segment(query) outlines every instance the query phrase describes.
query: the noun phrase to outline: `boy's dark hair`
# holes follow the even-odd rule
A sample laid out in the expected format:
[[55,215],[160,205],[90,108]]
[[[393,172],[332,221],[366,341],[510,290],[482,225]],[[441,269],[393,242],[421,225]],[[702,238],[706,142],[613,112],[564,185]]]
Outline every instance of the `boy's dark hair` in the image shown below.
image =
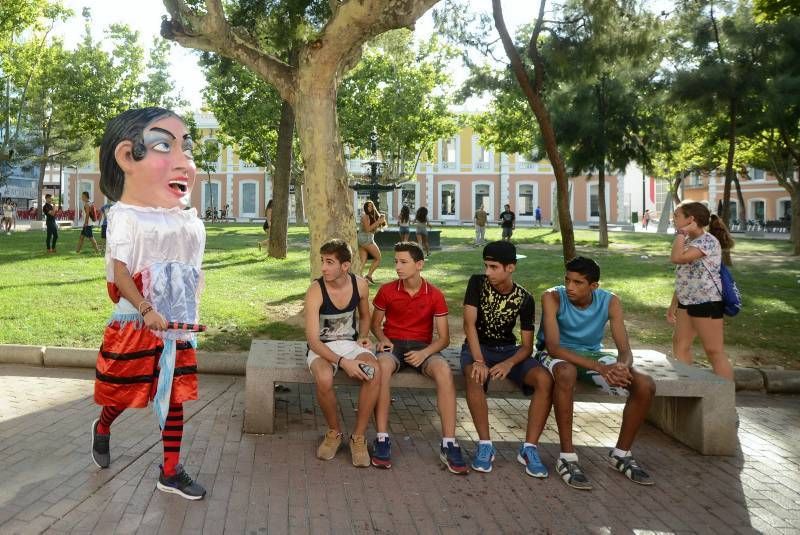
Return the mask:
[[53,197],[52,196],[51,194],[46,194],[45,197],[45,199],[49,199]]
[[320,248],[320,255],[334,255],[340,263],[351,262],[352,258],[352,250],[346,241],[339,239],[332,239],[325,242]]
[[139,161],[145,157],[147,150],[143,141],[143,131],[151,123],[163,117],[173,116],[182,120],[178,115],[171,111],[160,107],[149,107],[145,108],[128,110],[111,119],[107,124],[100,146],[100,190],[111,200],[118,201],[122,194],[124,186],[124,173],[117,163],[114,153],[119,143],[127,140],[133,143],[132,153],[134,160]]
[[600,266],[592,259],[586,257],[578,256],[566,263],[566,270],[569,271],[578,273],[584,276],[590,284],[593,283],[599,282],[600,278]]
[[424,260],[424,253],[422,249],[419,244],[415,242],[406,241],[404,242],[399,242],[394,245],[394,252],[408,252],[413,260],[417,262]]

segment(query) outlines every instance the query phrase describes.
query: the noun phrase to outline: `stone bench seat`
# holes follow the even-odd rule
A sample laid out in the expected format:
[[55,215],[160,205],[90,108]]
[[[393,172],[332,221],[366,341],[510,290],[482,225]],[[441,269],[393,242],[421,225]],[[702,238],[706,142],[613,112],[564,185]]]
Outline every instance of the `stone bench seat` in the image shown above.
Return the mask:
[[[636,368],[649,374],[656,383],[656,395],[647,420],[670,436],[705,455],[735,455],[737,448],[735,397],[735,383],[720,378],[707,370],[690,366],[652,350],[633,350]],[[305,342],[293,341],[253,340],[246,365],[245,433],[274,433],[275,385],[279,383],[314,383],[313,378],[306,364],[307,347]],[[412,388],[435,389],[435,382],[412,370],[406,369],[392,377],[392,388]],[[576,400],[610,402],[622,399],[600,393],[597,389],[579,381],[576,390]],[[460,370],[459,356],[460,348],[451,346],[442,352],[453,370],[456,389],[464,392],[464,378]],[[518,386],[508,380],[490,382],[489,394],[519,392]],[[344,373],[336,373],[334,384],[359,384]]]

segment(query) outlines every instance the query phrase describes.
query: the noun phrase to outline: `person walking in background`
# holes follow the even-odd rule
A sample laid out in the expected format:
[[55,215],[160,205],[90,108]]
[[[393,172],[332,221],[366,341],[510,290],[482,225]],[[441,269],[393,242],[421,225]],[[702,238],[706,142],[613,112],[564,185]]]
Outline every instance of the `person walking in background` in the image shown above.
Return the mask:
[[650,213],[649,209],[646,209],[642,217],[642,229],[647,230],[650,219]]
[[103,205],[100,210],[101,222],[101,239],[105,242],[107,237],[108,219],[108,211],[114,204],[114,202],[110,202]]
[[2,227],[6,234],[11,234],[11,229],[12,223],[14,219],[14,206],[10,199],[6,199],[5,203],[3,205],[3,210]]
[[504,211],[500,215],[500,219],[499,219],[502,229],[502,239],[510,242],[515,226],[515,213],[510,210],[510,204],[504,205]]
[[428,237],[428,230],[430,226],[430,223],[428,219],[428,209],[423,206],[416,211],[415,218],[415,226],[416,240],[424,250],[426,257],[430,257],[430,249]]
[[716,214],[712,215],[703,203],[692,201],[684,201],[677,206],[673,214],[676,232],[670,257],[671,262],[676,265],[675,291],[666,314],[667,321],[674,325],[673,342],[673,357],[690,365],[693,360],[692,345],[695,337],[699,335],[705,352],[715,374],[730,380],[734,379],[733,369],[724,351],[722,285],[720,275],[720,268],[722,261],[722,250],[733,248],[734,241],[724,223]]
[[405,242],[409,241],[410,231],[410,210],[407,205],[403,205],[400,212],[398,216],[398,220],[400,239],[401,242]]
[[357,234],[358,246],[358,251],[361,265],[360,269],[362,274],[369,254],[373,259],[365,279],[371,284],[375,284],[372,275],[381,263],[381,253],[375,241],[374,236],[375,232],[381,227],[386,225],[386,217],[378,211],[372,201],[368,200],[364,204],[360,222],[360,227]]
[[542,227],[542,212],[540,206],[537,206],[535,210],[535,218],[536,226],[538,227]]
[[474,219],[475,223],[475,241],[474,245],[477,247],[485,243],[485,233],[488,216],[487,212],[484,210],[484,206],[482,204],[475,213]]
[[264,223],[262,227],[265,234],[266,234],[266,238],[258,243],[259,251],[263,247],[267,247],[269,242],[269,231],[271,223],[273,201],[274,200],[270,199],[267,204],[265,208],[265,219]]
[[82,218],[83,220],[82,228],[77,247],[76,253],[80,253],[85,237],[89,239],[96,253],[100,252],[96,241],[93,235],[93,223],[97,217],[94,205],[90,200],[89,193],[85,191],[80,195],[83,202]]
[[54,205],[51,203],[52,199],[52,194],[45,194],[45,203],[43,207],[43,212],[45,216],[46,228],[47,235],[46,236],[46,245],[48,253],[56,253],[56,243],[58,239],[58,227],[55,216],[55,210]]

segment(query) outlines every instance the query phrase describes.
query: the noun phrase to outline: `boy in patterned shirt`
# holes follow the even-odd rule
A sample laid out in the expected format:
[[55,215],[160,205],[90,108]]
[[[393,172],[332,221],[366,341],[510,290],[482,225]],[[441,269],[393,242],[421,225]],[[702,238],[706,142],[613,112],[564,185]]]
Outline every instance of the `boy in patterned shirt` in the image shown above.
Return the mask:
[[[531,477],[544,478],[549,474],[540,459],[537,445],[551,408],[553,380],[545,368],[532,358],[535,307],[533,298],[525,289],[513,281],[517,258],[515,245],[507,241],[496,241],[486,245],[483,251],[485,274],[470,277],[464,300],[464,328],[466,339],[461,351],[461,366],[465,377],[467,401],[480,441],[471,466],[475,471],[490,472],[496,452],[490,439],[486,391],[489,380],[501,380],[507,377],[517,384],[528,397],[532,394],[525,441],[520,447],[517,460],[526,467],[526,473]],[[522,342],[518,346],[513,330],[519,316]]]

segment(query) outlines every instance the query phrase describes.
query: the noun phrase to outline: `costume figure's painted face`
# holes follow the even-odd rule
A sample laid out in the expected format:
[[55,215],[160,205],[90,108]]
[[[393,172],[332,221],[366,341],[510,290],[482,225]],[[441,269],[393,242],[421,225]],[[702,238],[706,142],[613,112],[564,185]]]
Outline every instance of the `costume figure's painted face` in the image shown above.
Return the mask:
[[125,182],[121,201],[131,205],[168,208],[187,206],[196,175],[196,168],[192,156],[193,143],[183,122],[175,116],[166,116],[155,121],[145,128],[141,137],[145,153],[141,154],[141,145],[126,141],[119,144],[117,151],[117,159],[125,174]]

